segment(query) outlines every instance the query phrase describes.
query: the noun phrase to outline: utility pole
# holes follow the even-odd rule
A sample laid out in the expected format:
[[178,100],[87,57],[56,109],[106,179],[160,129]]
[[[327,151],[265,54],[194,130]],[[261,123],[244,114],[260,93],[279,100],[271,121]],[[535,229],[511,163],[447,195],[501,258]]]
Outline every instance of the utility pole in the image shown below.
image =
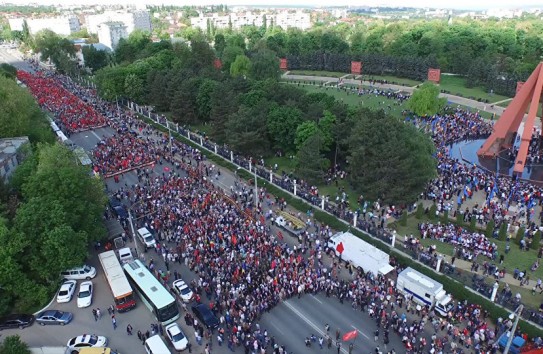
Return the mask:
[[133,223],[133,220],[131,212],[131,208],[128,208],[128,212],[129,220],[130,225],[136,251],[138,259],[141,253],[138,246],[138,242]]
[[503,352],[503,354],[508,354],[510,348],[515,335],[516,328],[518,324],[520,318],[520,314],[521,314],[523,309],[523,305],[521,303],[517,308],[512,315],[515,316],[515,321],[512,328],[511,329],[507,344]]
[[257,174],[257,166],[255,163],[254,169],[254,173],[255,191],[255,213],[258,207],[258,191]]

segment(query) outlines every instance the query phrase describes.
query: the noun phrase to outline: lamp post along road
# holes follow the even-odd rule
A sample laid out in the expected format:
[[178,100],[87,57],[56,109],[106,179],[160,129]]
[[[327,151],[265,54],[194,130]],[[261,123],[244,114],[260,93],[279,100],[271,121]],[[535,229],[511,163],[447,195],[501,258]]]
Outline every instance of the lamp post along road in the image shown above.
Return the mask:
[[521,314],[523,309],[523,305],[522,304],[517,307],[517,309],[511,315],[515,316],[515,321],[511,329],[509,338],[508,339],[507,344],[503,352],[503,354],[508,354],[513,340],[515,335],[516,328],[518,324],[520,318],[520,314]]

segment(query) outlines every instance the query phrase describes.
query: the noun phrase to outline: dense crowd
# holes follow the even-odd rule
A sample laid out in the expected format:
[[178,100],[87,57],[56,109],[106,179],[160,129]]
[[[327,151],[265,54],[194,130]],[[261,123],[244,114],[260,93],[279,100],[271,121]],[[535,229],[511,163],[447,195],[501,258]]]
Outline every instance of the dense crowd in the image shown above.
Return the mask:
[[[213,311],[220,317],[221,327],[217,336],[227,342],[229,347],[243,347],[246,353],[288,353],[286,349],[257,324],[261,316],[283,300],[306,293],[320,292],[347,302],[356,310],[366,312],[376,323],[377,329],[374,333],[378,353],[396,351],[388,347],[390,334],[395,333],[400,337],[407,352],[456,353],[472,351],[494,353],[498,350],[495,338],[513,325],[509,319],[499,320],[496,326],[491,325],[486,313],[476,306],[458,302],[445,318],[440,318],[431,310],[396,292],[393,279],[368,273],[359,273],[350,266],[324,256],[326,240],[331,234],[331,229],[321,225],[314,237],[305,232],[299,245],[291,246],[276,236],[261,217],[266,216],[264,206],[280,204],[263,189],[258,192],[259,205],[253,207],[253,217],[244,212],[252,204],[254,190],[231,190],[231,196],[227,196],[209,181],[210,167],[198,151],[178,142],[169,154],[168,140],[160,133],[133,118],[129,112],[121,112],[96,98],[86,101],[109,117],[117,117],[109,122],[118,134],[101,142],[94,153],[96,164],[101,171],[117,171],[119,164],[124,169],[123,159],[129,159],[136,166],[136,158],[156,157],[175,162],[180,169],[157,177],[151,174],[149,169],[137,168],[138,185],[121,187],[117,194],[133,203],[137,219],[154,232],[158,240],[155,254],[164,260],[166,269],[156,269],[157,274],[167,273],[174,262],[183,262],[198,275],[198,281],[194,283],[196,293],[206,293]],[[206,338],[210,343],[214,335],[206,331],[195,321],[189,318],[196,331],[196,338]],[[81,89],[64,77],[59,77],[57,82],[75,87],[80,95],[91,96],[93,91]],[[342,345],[337,333],[335,342],[327,327],[326,345]],[[67,121],[79,121],[78,113],[68,114]],[[377,203],[371,206],[379,210],[386,210]],[[154,268],[154,260],[147,259],[150,268]],[[431,336],[426,335],[429,326],[433,327]],[[541,338],[535,338],[535,345],[541,345]],[[161,276],[164,282],[175,280]]]

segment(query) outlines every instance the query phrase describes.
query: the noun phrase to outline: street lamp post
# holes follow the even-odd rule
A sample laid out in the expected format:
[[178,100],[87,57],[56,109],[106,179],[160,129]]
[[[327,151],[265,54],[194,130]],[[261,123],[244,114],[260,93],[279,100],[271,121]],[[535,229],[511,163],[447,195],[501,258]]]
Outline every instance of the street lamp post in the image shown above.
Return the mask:
[[258,208],[258,191],[257,174],[257,165],[255,164],[254,168],[254,172],[255,190],[255,213]]
[[517,308],[510,316],[514,316],[515,320],[515,321],[511,329],[509,338],[508,339],[507,344],[503,352],[503,354],[508,354],[510,348],[515,335],[516,328],[518,324],[520,318],[520,314],[521,314],[523,309],[523,305],[521,303]]
[[136,251],[136,256],[139,258],[141,251],[139,250],[137,237],[135,231],[134,225],[133,224],[133,220],[131,212],[131,208],[129,208],[128,211],[129,222],[130,224],[132,235],[133,235],[134,243]]

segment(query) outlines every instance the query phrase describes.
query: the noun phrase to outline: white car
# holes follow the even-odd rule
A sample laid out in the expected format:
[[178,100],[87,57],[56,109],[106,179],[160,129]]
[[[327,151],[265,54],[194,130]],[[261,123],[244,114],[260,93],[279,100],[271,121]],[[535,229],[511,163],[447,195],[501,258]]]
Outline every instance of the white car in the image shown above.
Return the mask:
[[173,282],[173,286],[175,291],[183,301],[187,303],[191,301],[193,297],[193,292],[183,280],[180,279]]
[[93,285],[92,281],[85,281],[80,284],[79,288],[79,292],[77,296],[77,304],[78,308],[84,308],[90,306],[92,302],[93,290]]
[[168,339],[170,340],[176,351],[182,351],[186,349],[188,344],[188,340],[178,324],[175,322],[165,327],[165,329]]
[[64,282],[61,286],[59,291],[57,295],[57,303],[63,303],[70,302],[75,292],[76,287],[77,283],[75,280],[69,280]]
[[68,341],[67,346],[69,350],[68,352],[72,354],[78,353],[83,348],[95,348],[106,347],[108,343],[108,339],[104,336],[102,336],[83,334],[85,335],[78,336],[73,338]]

